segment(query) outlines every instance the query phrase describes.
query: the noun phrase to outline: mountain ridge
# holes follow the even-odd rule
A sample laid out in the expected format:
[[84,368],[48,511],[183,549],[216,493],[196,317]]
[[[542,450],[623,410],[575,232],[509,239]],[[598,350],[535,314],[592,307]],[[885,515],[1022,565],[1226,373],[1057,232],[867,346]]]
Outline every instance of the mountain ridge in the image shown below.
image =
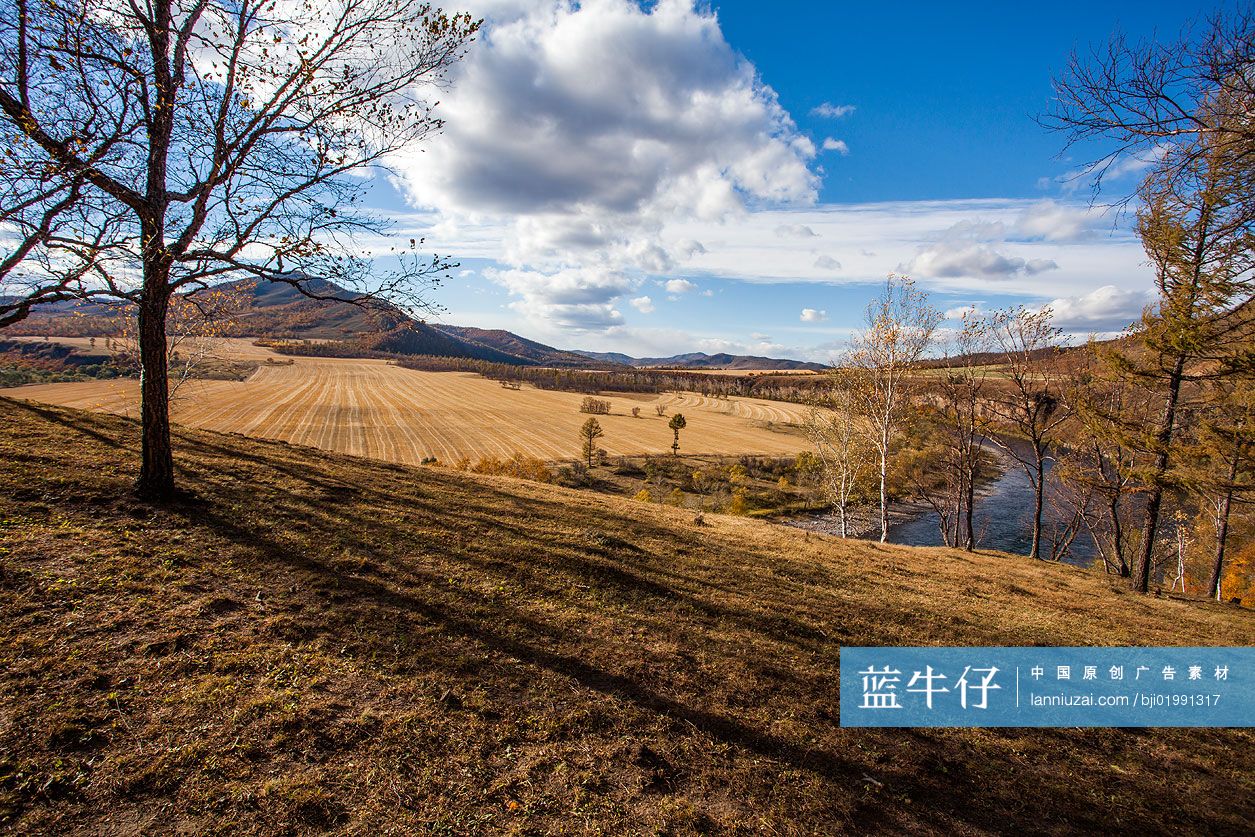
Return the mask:
[[[363,350],[400,354],[457,357],[532,366],[592,367],[607,364],[639,368],[822,371],[826,366],[798,360],[723,353],[690,352],[664,357],[635,357],[623,353],[568,350],[544,344],[504,329],[489,329],[423,321],[387,302],[373,301],[368,305],[351,303],[363,296],[323,279],[310,279],[306,284],[312,292],[344,301],[313,299],[284,283],[241,280],[214,286],[221,291],[241,293],[240,310],[219,328],[220,336],[344,342],[360,346]],[[36,308],[28,318],[5,329],[7,334],[28,336],[103,337],[121,333],[120,319],[131,315],[126,304],[70,300]]]
[[702,352],[683,353],[665,357],[645,357],[637,358],[626,354],[613,352],[605,353],[582,350],[572,350],[577,354],[596,359],[610,361],[639,368],[660,368],[715,369],[757,371],[768,370],[809,371],[824,371],[828,366],[813,362],[753,355],[735,355],[728,353],[709,354]]

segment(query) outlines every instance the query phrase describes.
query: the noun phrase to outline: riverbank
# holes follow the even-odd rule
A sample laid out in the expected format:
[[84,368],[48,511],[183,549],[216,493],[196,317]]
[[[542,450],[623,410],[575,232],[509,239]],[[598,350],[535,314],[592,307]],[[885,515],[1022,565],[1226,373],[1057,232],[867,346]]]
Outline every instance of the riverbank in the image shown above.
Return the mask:
[[[901,499],[890,501],[888,512],[891,542],[907,545],[942,545],[942,539],[935,508],[924,499]],[[997,468],[980,479],[976,491],[977,509],[999,494],[999,486],[1016,467],[1015,460],[999,446],[989,443],[985,448],[994,458]],[[879,539],[880,533],[879,505],[874,503],[855,506],[847,512],[847,537],[863,539]],[[825,534],[841,536],[841,523],[838,513],[831,511],[777,520],[780,524]],[[931,517],[933,534],[924,543],[917,542],[920,532],[915,532],[912,540],[900,540],[894,537],[894,530],[907,524],[923,527],[926,520]]]
[[[880,539],[880,510],[878,505],[865,504],[849,509],[847,513],[847,537],[861,539]],[[840,516],[834,512],[821,513],[776,520],[778,524],[819,533],[838,536],[842,535]],[[926,501],[921,500],[891,501],[888,511],[890,531],[902,524],[915,521],[935,511]]]

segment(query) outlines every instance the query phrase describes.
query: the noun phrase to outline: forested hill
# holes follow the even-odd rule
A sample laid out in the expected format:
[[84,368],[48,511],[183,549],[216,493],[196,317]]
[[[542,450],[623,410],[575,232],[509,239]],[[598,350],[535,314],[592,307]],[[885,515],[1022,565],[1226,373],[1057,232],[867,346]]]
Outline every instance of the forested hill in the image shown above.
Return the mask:
[[[226,312],[211,325],[213,334],[225,337],[254,337],[283,340],[334,342],[325,352],[336,354],[365,354],[424,355],[481,360],[516,365],[598,366],[596,361],[530,341],[507,332],[433,325],[419,321],[394,306],[379,303],[353,304],[360,296],[327,281],[311,280],[305,284],[311,293],[334,299],[312,299],[288,284],[243,282],[227,283],[213,290],[227,301],[220,306]],[[36,308],[29,318],[5,329],[6,334],[36,336],[110,336],[125,332],[134,313],[129,305],[88,302],[64,302]]]

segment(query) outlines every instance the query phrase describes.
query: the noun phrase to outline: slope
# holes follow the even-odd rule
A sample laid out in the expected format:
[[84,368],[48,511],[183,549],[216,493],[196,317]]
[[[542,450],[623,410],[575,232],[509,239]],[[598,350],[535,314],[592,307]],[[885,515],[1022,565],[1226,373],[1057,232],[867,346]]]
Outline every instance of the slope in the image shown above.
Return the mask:
[[712,517],[699,527],[688,514],[528,483],[386,464],[202,431],[176,433],[186,503],[157,509],[129,499],[137,429],[121,418],[0,401],[0,785],[0,829],[24,833],[388,832],[955,833],[1241,833],[1255,816],[1250,731],[994,730],[851,731],[837,728],[838,651],[853,644],[1250,644],[1251,612],[1120,594],[1098,575],[1004,556],[850,543],[735,518]]
[[553,366],[576,366],[603,367],[605,364],[578,353],[561,350],[522,337],[509,331],[498,329],[488,329],[438,324],[435,328],[460,339],[475,344],[485,346],[510,355],[528,360],[538,365]]

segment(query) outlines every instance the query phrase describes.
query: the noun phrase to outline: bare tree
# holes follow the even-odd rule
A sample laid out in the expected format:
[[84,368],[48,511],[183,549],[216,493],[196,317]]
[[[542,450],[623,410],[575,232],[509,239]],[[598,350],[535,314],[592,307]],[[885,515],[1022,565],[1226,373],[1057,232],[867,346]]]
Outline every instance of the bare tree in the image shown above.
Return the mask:
[[1053,326],[1051,310],[1031,311],[1022,306],[995,312],[991,315],[991,334],[1003,364],[1004,384],[992,394],[991,405],[996,418],[1027,444],[1027,449],[1001,433],[989,437],[1022,467],[1034,491],[1034,504],[1031,520],[1032,536],[1030,558],[1040,558],[1047,461],[1050,443],[1055,433],[1067,418],[1067,410],[1062,395],[1062,380],[1055,361],[1061,338],[1061,331]]
[[947,432],[955,480],[953,519],[954,533],[947,541],[972,552],[977,544],[974,524],[975,488],[981,476],[982,453],[988,434],[985,390],[988,377],[988,366],[982,356],[990,347],[990,323],[974,310],[970,309],[963,313],[960,327],[949,336],[945,343],[947,362],[936,385],[940,398],[939,409]]
[[871,441],[878,455],[881,543],[888,540],[888,484],[889,464],[894,444],[918,381],[913,378],[913,368],[927,350],[942,315],[927,303],[927,294],[919,289],[910,277],[890,275],[881,293],[869,303],[865,313],[866,327],[853,338],[844,365],[850,375],[852,402],[857,413],[871,427]]
[[143,461],[137,488],[146,498],[167,499],[175,488],[170,442],[166,328],[171,299],[225,280],[247,277],[290,284],[315,299],[342,298],[313,277],[351,288],[357,305],[385,299],[422,308],[426,291],[450,265],[416,256],[417,241],[398,249],[399,267],[380,276],[374,268],[375,252],[361,243],[387,226],[358,207],[370,174],[441,126],[423,95],[461,56],[479,24],[466,15],[448,15],[414,0],[298,0],[282,4],[257,0],[147,0],[143,3],[95,0],[0,0],[0,181],[0,223],[18,232],[0,245],[0,326],[23,319],[39,303],[104,297],[125,300],[136,306],[142,371]]
[[[229,333],[237,323],[247,304],[247,296],[252,290],[251,286],[232,283],[214,287],[192,294],[175,294],[171,298],[167,314],[167,364],[169,383],[169,396],[173,400],[186,382],[199,374],[216,351],[215,340]],[[139,374],[143,371],[139,337],[135,318],[118,317],[119,332],[113,344],[124,365]]]
[[1175,40],[1130,41],[1124,34],[1115,34],[1106,45],[1084,53],[1073,51],[1063,73],[1055,81],[1056,99],[1052,110],[1040,119],[1042,124],[1065,135],[1068,148],[1099,149],[1081,173],[1094,176],[1094,190],[1101,189],[1103,177],[1118,161],[1136,159],[1145,161],[1170,159],[1165,171],[1169,180],[1194,165],[1205,147],[1248,169],[1255,158],[1255,125],[1250,118],[1255,89],[1255,10],[1244,3],[1191,25]]
[[1136,498],[1145,488],[1140,478],[1149,460],[1133,429],[1158,407],[1158,399],[1129,379],[1104,375],[1097,342],[1092,341],[1070,378],[1065,396],[1076,422],[1067,444],[1060,451],[1052,475],[1061,495],[1082,518],[1108,573],[1131,577],[1130,559],[1139,535],[1133,519]]

